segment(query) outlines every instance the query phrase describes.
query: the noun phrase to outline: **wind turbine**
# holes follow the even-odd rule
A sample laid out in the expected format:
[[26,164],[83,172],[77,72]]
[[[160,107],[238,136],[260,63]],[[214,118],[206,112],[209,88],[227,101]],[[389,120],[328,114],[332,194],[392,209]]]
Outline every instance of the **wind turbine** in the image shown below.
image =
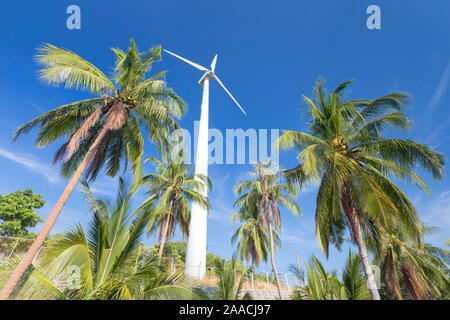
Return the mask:
[[[213,77],[227,93],[245,115],[247,114],[227,89],[214,72],[217,60],[217,53],[211,62],[211,70],[186,59],[176,54],[164,49],[164,51],[202,71],[205,72],[199,81],[199,85],[203,86],[203,94],[202,98],[200,122],[195,163],[195,174],[208,175],[208,142],[209,138],[208,133],[209,111],[209,82]],[[200,279],[205,275],[206,265],[207,214],[207,211],[195,203],[192,203],[190,222],[185,265],[185,274],[195,278]],[[206,188],[203,190],[199,190],[204,196],[208,196]]]

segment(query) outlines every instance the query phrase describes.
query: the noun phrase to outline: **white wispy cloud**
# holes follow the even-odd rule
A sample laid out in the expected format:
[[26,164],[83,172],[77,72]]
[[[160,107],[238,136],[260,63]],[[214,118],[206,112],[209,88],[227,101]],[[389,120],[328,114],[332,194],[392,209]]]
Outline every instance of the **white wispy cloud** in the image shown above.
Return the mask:
[[26,168],[31,171],[39,174],[45,177],[46,180],[51,183],[56,184],[60,181],[59,176],[56,170],[46,165],[44,165],[40,162],[36,160],[31,156],[27,154],[19,154],[15,152],[10,151],[4,148],[0,147],[0,156],[10,160],[25,167]]
[[[447,128],[450,124],[450,118],[448,118],[448,119],[438,126],[433,129],[431,135],[430,133],[426,139],[427,143],[432,143],[435,139],[435,138],[439,137],[439,136],[443,130]],[[440,145],[444,142],[445,138],[440,140],[435,143],[433,143],[433,147],[435,148]]]
[[308,182],[305,184],[301,190],[301,193],[307,193],[315,191],[317,191],[320,185],[320,181],[314,180],[315,181]]
[[284,242],[296,245],[314,250],[315,249],[319,249],[319,246],[315,238],[315,222],[314,215],[311,215],[305,212],[300,217],[296,217],[295,220],[288,225],[283,223],[283,227],[281,235],[281,240]]
[[212,208],[209,212],[208,219],[228,226],[232,225],[230,219],[232,214],[237,210],[233,208],[234,195],[231,188],[229,183],[231,179],[230,178],[231,176],[229,172],[219,170],[215,169],[211,170],[210,178],[214,181],[218,181],[219,183],[214,184],[213,190],[209,195],[211,199],[211,204]]
[[[111,197],[115,196],[113,191],[110,191],[104,188],[98,187],[94,187],[90,186],[90,191],[95,195],[105,195]],[[81,193],[82,189],[81,185],[78,185],[77,189],[78,189]]]
[[441,76],[439,83],[435,90],[428,106],[428,111],[431,113],[438,105],[447,87],[448,80],[450,76],[450,61],[449,61]]
[[92,187],[91,190],[92,193],[97,194],[95,193],[99,194],[111,196],[113,196],[115,195],[113,191],[108,190],[104,188],[102,188]]
[[29,104],[36,110],[41,114],[44,113],[44,110],[36,104],[33,102],[28,100],[24,100]]
[[[55,184],[61,184],[61,179],[57,169],[50,166],[44,164],[36,159],[32,156],[28,154],[14,152],[0,146],[0,156],[21,165],[27,169],[33,172],[37,173],[41,175],[50,183]],[[91,186],[91,191],[95,194],[99,194],[109,196],[115,196],[116,184],[112,181],[105,181],[98,181],[94,182]],[[77,190],[81,190],[79,185]]]
[[[450,61],[449,61],[441,76],[441,77],[428,105],[428,114],[431,115],[435,110],[438,106],[447,88],[450,75]],[[438,125],[438,126],[433,128],[432,132],[427,136],[425,141],[430,144],[435,148],[447,141],[449,137],[439,139],[439,141],[435,141],[438,136],[450,125],[450,118]]]
[[231,221],[231,217],[234,212],[232,209],[227,208],[224,206],[219,204],[219,205],[214,206],[217,208],[210,210],[208,217],[208,219],[227,225],[232,225]]
[[[99,178],[102,180],[97,180],[93,183],[89,183],[89,186],[91,191],[95,196],[96,194],[105,195],[111,197],[115,197],[117,187],[116,184],[115,180],[114,180],[110,178],[102,178],[104,179]],[[78,185],[78,190],[81,191],[82,189],[81,185]],[[142,201],[146,199],[147,198],[139,197]]]
[[441,139],[435,143],[432,144],[432,146],[435,150],[436,149],[443,144],[449,140],[450,140],[450,136],[448,136],[446,137],[442,139]]
[[284,228],[281,233],[280,237],[282,241],[288,243],[301,246],[301,247],[313,249],[319,249],[318,243],[312,239],[311,238],[311,234],[306,234],[302,231],[304,230],[299,229],[294,232],[285,228]]
[[450,230],[450,190],[446,190],[448,191],[441,192],[437,198],[433,199],[427,204],[423,210],[422,219],[426,225],[431,226],[436,226],[443,230],[447,232]]

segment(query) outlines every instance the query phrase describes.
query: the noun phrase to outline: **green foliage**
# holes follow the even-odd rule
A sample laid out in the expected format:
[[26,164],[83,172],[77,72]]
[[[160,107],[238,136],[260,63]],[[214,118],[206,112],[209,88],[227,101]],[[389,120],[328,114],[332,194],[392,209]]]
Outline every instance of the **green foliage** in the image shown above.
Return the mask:
[[342,275],[342,284],[345,289],[345,298],[348,300],[366,300],[370,299],[370,295],[367,287],[362,265],[361,258],[356,254],[352,254],[349,249],[349,255],[345,266]]
[[212,253],[207,253],[206,256],[206,267],[213,267],[215,263],[216,259],[220,259],[222,258]]
[[59,241],[63,239],[65,235],[62,233],[58,233],[53,235],[52,235],[48,237],[48,238],[44,243],[45,247],[47,248],[51,248],[56,245]]
[[425,145],[408,140],[382,137],[391,129],[405,130],[411,127],[412,121],[403,112],[410,100],[410,96],[403,93],[393,93],[374,100],[347,100],[342,92],[351,81],[347,81],[331,93],[327,93],[323,87],[323,82],[316,82],[313,100],[305,96],[310,134],[297,131],[284,131],[278,142],[282,149],[293,149],[299,152],[298,157],[300,164],[287,172],[288,180],[301,186],[307,181],[320,180],[316,209],[316,236],[326,256],[330,243],[340,249],[346,226],[346,214],[350,213],[349,205],[357,210],[361,222],[367,224],[366,231],[371,232],[370,224],[376,224],[380,229],[398,220],[407,228],[414,231],[419,240],[421,235],[421,227],[416,210],[410,200],[390,178],[395,178],[428,191],[424,182],[413,170],[420,169],[430,172],[436,180],[442,180],[445,156]]
[[[168,243],[164,246],[163,253],[164,258],[170,259],[174,259],[174,263],[180,265],[184,265],[186,255],[187,241],[179,241],[175,242]],[[232,259],[227,260],[220,257],[210,252],[206,254],[206,268],[214,268],[217,260],[223,259],[226,267],[229,268],[233,265],[234,269],[240,272],[244,272],[247,268],[243,264],[236,260]],[[148,247],[143,247],[143,254],[149,259],[156,257],[158,255],[159,247],[159,243],[154,246]],[[164,259],[163,261],[165,262],[169,261]]]
[[164,249],[163,255],[166,256],[174,258],[174,263],[178,264],[182,264],[185,262],[186,254],[187,242],[185,241],[181,241],[177,242],[172,242],[166,245]]
[[[279,247],[277,232],[281,227],[281,211],[279,207],[280,203],[294,214],[300,214],[301,210],[296,201],[297,191],[294,185],[283,181],[284,172],[280,167],[274,166],[270,162],[266,163],[256,163],[254,172],[251,172],[252,180],[244,180],[235,185],[234,190],[238,197],[233,206],[241,208],[237,217],[249,220],[235,232],[232,238],[233,243],[240,239],[236,252],[238,256],[247,260],[251,257],[252,263],[257,265],[267,257],[267,252],[270,251],[271,261],[276,281],[279,297],[282,300],[280,283],[274,257],[275,253],[275,247]],[[269,239],[266,239],[266,231]]]
[[[225,268],[228,268],[239,271],[246,271],[247,269],[244,265],[237,260],[233,258],[232,258],[225,261],[225,259],[223,259],[225,262]],[[216,265],[215,262],[213,266]],[[217,261],[217,260],[218,259],[214,260]]]
[[[84,191],[87,201],[92,212],[92,220],[86,234],[79,224],[68,231],[54,243],[50,247],[45,253],[44,264],[37,269],[29,269],[24,276],[26,280],[15,294],[16,299],[146,299],[186,299],[194,297],[192,293],[187,287],[185,276],[179,273],[169,274],[161,267],[156,259],[150,259],[140,266],[130,267],[134,262],[140,239],[155,207],[153,201],[133,212],[130,209],[130,203],[133,193],[121,178],[115,201],[111,203],[100,200],[94,199],[88,185],[84,185]],[[17,263],[19,259],[4,259],[0,274],[0,282],[4,283]],[[75,273],[71,275],[70,268],[75,268]],[[73,283],[74,274],[78,282]]]
[[[236,257],[242,260],[246,260],[248,264],[251,259],[252,265],[259,266],[261,262],[266,261],[270,254],[270,240],[266,229],[259,218],[259,213],[256,206],[250,207],[243,206],[240,211],[233,214],[232,219],[233,224],[237,220],[242,223],[234,232],[231,239],[232,244],[238,243],[235,253]],[[281,242],[276,231],[273,231],[274,244],[277,249],[281,248]]]
[[366,300],[371,299],[367,288],[360,257],[354,254],[349,251],[349,255],[346,264],[342,273],[342,278],[340,281],[335,272],[328,272],[316,257],[312,256],[310,262],[306,264],[306,271],[308,278],[307,282],[304,286],[298,287],[294,290],[293,297],[294,300]]
[[280,167],[274,166],[270,163],[259,163],[255,164],[254,171],[249,173],[253,179],[242,181],[234,186],[234,190],[238,198],[235,202],[234,206],[240,208],[243,213],[246,211],[252,213],[256,208],[259,214],[259,218],[267,228],[270,223],[276,228],[281,227],[281,215],[278,203],[280,203],[294,214],[300,214],[301,211],[299,206],[296,202],[297,190],[293,185],[282,181],[284,172]]
[[35,227],[38,222],[43,222],[42,218],[33,210],[42,208],[45,203],[41,195],[34,194],[32,189],[26,189],[26,190],[8,194],[6,196],[0,195],[0,236],[21,237],[28,235],[28,231],[27,228]]
[[[418,243],[410,233],[400,226],[391,226],[383,236],[374,250],[376,254],[374,261],[375,264],[380,265],[385,287],[386,295],[388,299],[403,299],[408,296],[413,299],[424,299],[433,298],[442,299],[446,297],[450,289],[450,269],[447,267],[450,262],[450,250],[440,248],[424,243]],[[424,228],[424,233],[432,232],[432,228]]]
[[[285,173],[288,181],[301,187],[307,182],[320,180],[315,209],[316,237],[324,254],[328,257],[330,243],[340,251],[348,225],[353,240],[358,246],[363,261],[366,278],[375,285],[367,257],[367,246],[374,247],[387,227],[399,224],[411,234],[419,244],[422,240],[422,225],[416,209],[406,194],[394,183],[393,179],[414,185],[428,193],[428,188],[424,181],[415,171],[422,170],[431,174],[435,180],[442,180],[445,157],[442,153],[432,150],[429,146],[405,139],[383,137],[393,130],[408,130],[412,125],[412,120],[403,113],[412,98],[408,94],[400,92],[389,94],[374,100],[348,100],[342,92],[352,81],[347,81],[339,86],[334,92],[328,93],[323,87],[323,81],[316,82],[313,99],[304,96],[310,133],[288,130],[284,131],[278,142],[281,149],[292,149],[298,152],[299,165]],[[377,288],[370,288],[371,299],[380,299]]]
[[[185,262],[187,242],[185,241],[180,241],[176,242],[166,243],[163,250],[163,254],[164,258],[175,259],[173,260],[175,264],[184,264]],[[156,246],[149,247],[145,247],[144,250],[149,252],[151,256],[157,257],[159,249],[159,244],[154,245]]]
[[[235,271],[239,269],[236,259],[232,259],[226,262],[225,260],[217,257],[214,261],[214,273],[219,279],[215,293],[215,299],[224,300],[251,300],[252,298],[248,292],[242,296],[242,287],[244,280],[244,273],[248,270],[244,270],[244,272],[239,272],[239,274]],[[237,282],[237,289],[234,288]]]
[[238,256],[247,260],[252,259],[252,263],[258,265],[267,258],[267,252],[276,249],[271,247],[270,238],[274,238],[273,242],[276,247],[280,247],[280,242],[276,233],[277,229],[281,228],[281,212],[279,206],[279,202],[290,211],[295,214],[300,214],[300,208],[296,201],[297,191],[293,185],[282,181],[283,175],[283,170],[279,167],[272,167],[271,163],[257,163],[255,166],[255,171],[249,173],[254,180],[248,180],[242,181],[234,186],[234,190],[238,198],[233,205],[240,208],[239,212],[232,217],[233,221],[239,220],[244,223],[234,234],[232,238],[233,243],[240,239],[238,244],[237,253]]
[[160,161],[153,157],[146,157],[145,162],[150,161],[156,165],[156,173],[151,173],[146,175],[142,178],[142,182],[149,187],[147,193],[150,197],[143,203],[159,199],[159,206],[161,210],[156,211],[148,225],[147,229],[147,233],[158,233],[158,240],[162,242],[163,249],[166,241],[170,243],[177,225],[180,227],[183,237],[187,235],[190,218],[190,203],[194,202],[209,210],[210,206],[208,198],[202,195],[200,191],[212,186],[210,179],[206,176],[189,173],[191,166],[183,163],[171,162],[166,166]]
[[290,272],[298,279],[300,283],[304,283],[305,281],[305,273],[301,270],[299,270],[298,266],[293,264],[290,264],[288,267],[288,271]]
[[343,297],[344,291],[340,282],[335,272],[327,272],[319,260],[314,256],[312,256],[311,261],[306,266],[306,271],[308,278],[307,284],[299,289],[293,297],[297,299],[316,300],[339,300]]

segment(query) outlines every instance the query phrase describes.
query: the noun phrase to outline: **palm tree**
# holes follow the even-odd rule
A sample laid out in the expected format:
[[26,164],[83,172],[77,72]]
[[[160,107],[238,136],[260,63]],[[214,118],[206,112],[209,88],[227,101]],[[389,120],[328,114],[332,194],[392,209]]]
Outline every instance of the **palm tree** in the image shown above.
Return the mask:
[[343,98],[342,92],[351,81],[347,81],[339,86],[333,93],[327,94],[322,87],[323,82],[317,82],[315,88],[315,102],[304,95],[307,106],[310,133],[286,130],[279,139],[279,144],[282,149],[294,149],[299,151],[300,164],[287,172],[288,180],[299,185],[309,180],[320,180],[315,216],[316,224],[316,236],[327,258],[330,241],[340,250],[347,221],[354,241],[358,247],[372,299],[380,298],[370,266],[364,235],[372,236],[371,227],[375,223],[380,229],[395,221],[401,221],[404,227],[413,231],[420,238],[420,225],[416,210],[406,195],[389,178],[394,177],[428,191],[427,187],[423,181],[413,170],[419,168],[432,173],[434,180],[442,180],[442,170],[445,159],[443,155],[427,146],[410,140],[394,138],[385,138],[381,135],[389,128],[406,129],[411,127],[412,121],[402,113],[410,98],[406,93],[393,93],[374,100],[347,100]]
[[216,275],[219,279],[215,293],[215,299],[222,300],[252,300],[251,294],[247,291],[241,298],[242,292],[242,288],[244,281],[244,275],[246,271],[243,271],[240,276],[238,284],[236,290],[234,289],[236,281],[236,274],[235,270],[236,260],[232,258],[231,263],[226,263],[224,259],[217,257],[214,262],[214,271]]
[[46,83],[58,86],[64,83],[66,88],[72,88],[84,90],[96,95],[104,93],[103,96],[75,102],[58,107],[34,119],[18,128],[14,135],[14,140],[36,127],[40,127],[36,143],[37,147],[42,148],[60,138],[69,136],[68,140],[64,143],[55,155],[54,164],[65,157],[61,173],[66,177],[72,177],[32,245],[0,293],[0,299],[7,299],[22,275],[31,262],[51,230],[59,214],[83,173],[87,168],[86,175],[93,180],[104,165],[107,175],[114,176],[118,171],[122,163],[131,165],[137,181],[141,176],[141,157],[143,153],[143,137],[141,133],[141,126],[148,131],[149,139],[157,144],[160,151],[168,149],[167,138],[170,131],[178,127],[173,117],[180,117],[187,110],[184,102],[164,82],[164,71],[148,78],[146,76],[153,63],[161,60],[161,47],[155,47],[143,53],[138,52],[135,43],[131,40],[131,46],[126,53],[119,49],[112,49],[117,57],[113,75],[110,79],[96,67],[73,52],[48,44],[40,48],[36,60],[42,67],[39,73],[41,79]]
[[[441,297],[449,291],[450,287],[450,282],[448,276],[450,272],[448,265],[450,261],[450,250],[435,247],[429,244],[419,243],[404,229],[400,225],[390,229],[389,233],[382,235],[381,240],[376,248],[376,254],[374,260],[376,264],[381,266],[387,298],[391,299],[394,297],[399,300],[404,300],[404,295],[401,288],[405,288],[411,298],[415,300],[423,300],[434,297]],[[432,232],[433,228],[424,227],[424,233]]]
[[[231,239],[232,245],[237,242],[237,246],[235,256],[242,260],[246,260],[248,264],[251,259],[252,270],[254,266],[259,266],[261,262],[266,261],[270,254],[270,240],[265,226],[261,222],[259,218],[259,213],[255,206],[246,208],[244,205],[239,212],[234,213],[231,219],[234,224],[238,219],[240,223],[243,222],[234,232]],[[275,248],[277,249],[281,248],[281,243],[277,233],[275,231],[273,234]]]
[[171,162],[165,167],[162,162],[153,157],[146,157],[145,162],[150,161],[156,164],[156,169],[157,173],[146,174],[143,178],[143,183],[149,185],[149,189],[147,193],[151,196],[147,201],[157,198],[160,198],[160,207],[168,209],[154,216],[148,226],[147,233],[151,232],[155,233],[159,230],[158,238],[160,243],[158,256],[161,260],[165,243],[167,238],[170,243],[174,233],[177,223],[180,227],[183,237],[187,235],[190,217],[190,209],[189,202],[195,202],[205,208],[210,209],[209,199],[199,192],[205,188],[211,189],[212,184],[209,178],[203,175],[189,173],[191,166],[180,162]]
[[344,290],[335,272],[327,272],[319,260],[313,255],[310,262],[305,267],[308,278],[307,282],[303,287],[299,287],[293,294],[294,299],[309,300],[340,300],[344,295]]
[[362,262],[360,256],[356,254],[353,254],[349,249],[349,255],[345,266],[342,275],[342,284],[345,291],[345,298],[348,300],[366,300],[370,299],[370,294],[366,284]]
[[349,250],[349,255],[346,264],[342,273],[341,282],[335,272],[327,272],[319,260],[314,255],[306,266],[306,270],[308,275],[308,283],[296,289],[294,293],[294,299],[319,300],[366,300],[370,298],[370,294],[366,285],[365,278],[363,273],[361,260],[359,256],[354,254]]
[[298,255],[297,257],[297,265],[291,264],[288,267],[288,271],[293,274],[298,279],[299,283],[299,287],[301,287],[303,286],[305,281],[304,276],[304,272],[301,271],[300,266],[298,259]]
[[282,298],[279,278],[274,258],[274,244],[273,229],[278,230],[281,226],[281,213],[278,204],[279,202],[294,214],[300,214],[300,208],[295,199],[297,195],[297,190],[292,184],[281,182],[283,171],[278,167],[271,168],[271,163],[259,163],[255,164],[255,172],[250,173],[254,180],[250,180],[242,181],[235,185],[234,190],[238,198],[233,206],[239,206],[242,212],[255,210],[259,213],[258,218],[265,227],[269,236],[271,261],[276,281],[278,293],[281,301]]
[[[133,212],[130,203],[133,193],[124,181],[120,178],[117,196],[112,204],[108,202],[94,198],[87,183],[83,181],[83,189],[89,208],[92,213],[92,220],[86,235],[82,227],[78,225],[65,233],[63,237],[55,242],[45,253],[44,264],[38,268],[29,270],[26,275],[26,281],[19,286],[19,290],[15,290],[12,296],[17,299],[168,299],[192,298],[192,292],[185,286],[186,280],[182,274],[169,275],[158,264],[156,259],[149,260],[139,267],[133,267],[135,263],[135,253],[138,249],[139,241],[149,220],[155,209],[155,201],[151,202]],[[77,274],[67,274],[73,269]],[[10,260],[8,265],[15,265]]]

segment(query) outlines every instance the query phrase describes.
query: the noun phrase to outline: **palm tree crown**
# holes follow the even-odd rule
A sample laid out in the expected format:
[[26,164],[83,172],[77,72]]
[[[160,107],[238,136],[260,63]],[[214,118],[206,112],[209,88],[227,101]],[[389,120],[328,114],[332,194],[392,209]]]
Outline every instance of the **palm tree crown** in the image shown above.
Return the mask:
[[306,266],[306,270],[308,277],[307,284],[299,287],[294,291],[294,299],[317,300],[365,300],[369,298],[369,292],[367,288],[366,283],[362,269],[362,263],[359,256],[350,252],[341,277],[340,281],[335,272],[326,271],[321,262],[313,255],[310,261]]
[[[448,277],[450,273],[448,266],[450,259],[450,251],[446,249],[442,249],[425,243],[420,243],[416,241],[414,236],[400,225],[394,225],[389,228],[388,233],[381,234],[373,249],[375,254],[374,263],[381,266],[381,273],[384,279],[386,295],[389,300],[395,298],[403,301],[406,290],[412,299],[418,299],[422,300],[434,297],[442,297],[446,295],[450,288],[450,282]],[[424,227],[424,234],[433,232],[435,228]]]
[[[220,300],[252,300],[252,296],[249,292],[243,293],[242,287],[244,282],[244,274],[248,271],[246,270],[241,271],[239,276],[237,276],[236,271],[236,260],[232,258],[231,263],[227,264],[224,259],[217,257],[214,261],[214,273],[219,279],[215,293],[214,298]],[[235,287],[237,282],[237,287]]]
[[205,188],[211,188],[212,184],[210,179],[203,175],[189,173],[191,166],[180,162],[171,162],[166,166],[154,157],[147,157],[145,161],[150,161],[156,164],[156,173],[152,173],[148,174],[143,177],[143,183],[149,186],[148,194],[150,195],[147,201],[158,198],[160,199],[160,206],[168,210],[154,216],[148,226],[147,232],[155,233],[159,228],[159,235],[158,237],[160,242],[159,255],[161,257],[166,239],[170,242],[173,236],[177,222],[179,224],[183,237],[187,235],[190,217],[190,207],[189,202],[194,202],[207,209],[210,209],[209,199],[200,193]]
[[73,88],[87,91],[95,95],[104,94],[98,97],[70,103],[51,110],[18,128],[13,138],[14,140],[36,127],[40,127],[36,142],[37,147],[42,148],[60,138],[69,136],[68,140],[64,143],[55,155],[54,163],[64,158],[62,172],[64,176],[71,176],[86,155],[90,147],[104,127],[106,131],[90,159],[87,175],[94,177],[98,174],[100,168],[104,165],[108,175],[114,176],[120,168],[121,162],[131,163],[135,170],[140,171],[140,163],[143,150],[143,138],[140,127],[147,129],[149,139],[157,144],[160,149],[168,148],[168,136],[172,129],[178,128],[174,118],[180,118],[186,110],[186,106],[180,97],[167,87],[164,80],[165,72],[161,72],[150,77],[146,77],[153,64],[161,60],[161,47],[159,46],[142,53],[138,52],[135,42],[131,39],[131,47],[125,52],[116,48],[112,49],[117,57],[112,77],[108,77],[96,67],[73,52],[48,44],[40,48],[36,60],[42,67],[38,74],[45,83],[58,86],[64,83],[66,88]]
[[[233,224],[237,220],[242,223],[234,232],[231,239],[232,244],[237,242],[237,246],[235,254],[241,260],[245,259],[247,263],[251,260],[253,266],[259,266],[261,262],[266,261],[270,254],[270,240],[267,231],[267,229],[259,218],[259,212],[256,208],[256,206],[252,207],[244,207],[240,207],[240,211],[233,214],[232,219]],[[274,244],[276,249],[281,248],[281,242],[277,233],[278,232],[273,232]]]
[[292,184],[280,181],[283,177],[283,170],[279,167],[272,167],[271,163],[257,163],[255,166],[255,171],[249,173],[253,179],[239,182],[234,188],[235,192],[239,197],[236,201],[234,205],[245,209],[246,207],[251,212],[255,207],[259,213],[259,217],[264,225],[272,224],[277,228],[282,228],[281,217],[281,212],[278,203],[280,203],[295,214],[300,214],[300,208],[295,199],[297,195],[297,190]]

